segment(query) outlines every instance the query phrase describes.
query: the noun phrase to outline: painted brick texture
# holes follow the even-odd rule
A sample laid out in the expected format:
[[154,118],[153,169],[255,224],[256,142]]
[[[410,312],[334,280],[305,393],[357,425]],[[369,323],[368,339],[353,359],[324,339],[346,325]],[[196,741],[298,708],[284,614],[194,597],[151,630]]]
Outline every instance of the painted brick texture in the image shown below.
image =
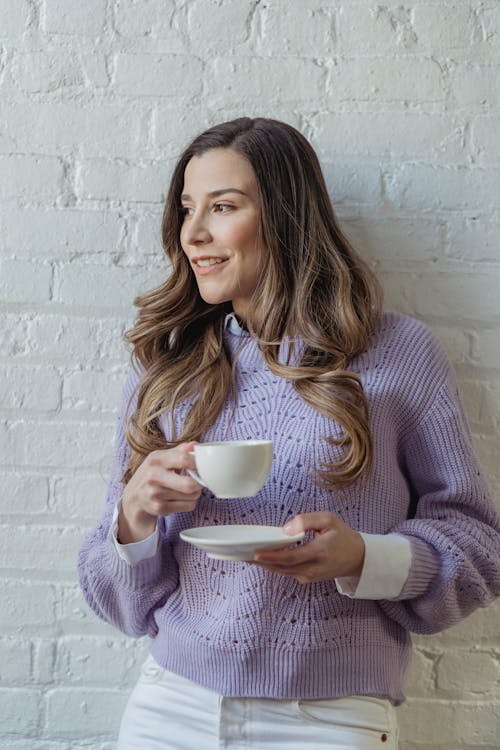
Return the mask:
[[[128,356],[120,337],[133,316],[132,298],[165,273],[160,246],[161,209],[172,164],[184,143],[208,124],[243,114],[262,114],[283,119],[300,128],[318,149],[337,213],[349,236],[379,272],[389,306],[426,320],[442,340],[456,366],[476,446],[495,493],[500,491],[500,34],[500,6],[495,0],[411,0],[384,4],[369,0],[156,0],[4,0],[0,4],[0,602],[0,747],[5,750],[114,750],[118,721],[148,644],[122,637],[91,614],[80,596],[75,573],[78,544],[100,513],[112,448],[114,414]],[[482,610],[455,628],[428,638],[416,638],[406,705],[400,709],[403,750],[493,750],[500,736],[500,608]]]

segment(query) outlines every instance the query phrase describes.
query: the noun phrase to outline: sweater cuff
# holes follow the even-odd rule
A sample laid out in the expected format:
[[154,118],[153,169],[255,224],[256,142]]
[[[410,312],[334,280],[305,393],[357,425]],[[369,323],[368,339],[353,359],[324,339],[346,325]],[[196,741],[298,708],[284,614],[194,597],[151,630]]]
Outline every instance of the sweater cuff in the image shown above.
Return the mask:
[[398,600],[412,599],[424,594],[434,577],[438,574],[440,566],[439,558],[434,549],[423,540],[408,536],[407,539],[411,542],[412,555],[412,559],[410,571],[406,582],[398,597]]
[[143,540],[126,544],[121,544],[118,540],[118,517],[121,504],[120,500],[115,507],[109,535],[110,540],[115,547],[120,557],[131,565],[134,565],[143,560],[154,556],[158,548],[159,538],[159,532],[158,525],[156,525],[154,532],[149,536]]

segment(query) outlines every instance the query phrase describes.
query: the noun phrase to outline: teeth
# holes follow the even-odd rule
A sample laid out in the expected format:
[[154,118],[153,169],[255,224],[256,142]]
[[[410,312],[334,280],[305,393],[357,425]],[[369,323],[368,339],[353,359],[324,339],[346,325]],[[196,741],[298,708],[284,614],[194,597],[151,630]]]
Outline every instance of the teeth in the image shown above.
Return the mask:
[[205,259],[199,260],[197,261],[197,265],[201,267],[208,267],[213,265],[222,263],[222,259],[211,258],[209,259]]

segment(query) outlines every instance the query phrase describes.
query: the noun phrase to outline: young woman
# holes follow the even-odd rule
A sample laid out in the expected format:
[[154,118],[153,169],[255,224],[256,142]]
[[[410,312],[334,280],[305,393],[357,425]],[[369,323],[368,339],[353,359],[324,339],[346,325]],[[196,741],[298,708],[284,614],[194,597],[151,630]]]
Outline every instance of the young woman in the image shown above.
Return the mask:
[[[83,543],[78,567],[86,600],[98,615],[131,636],[151,636],[151,652],[122,719],[119,750],[174,748],[365,748],[398,746],[394,707],[404,700],[404,675],[409,662],[410,632],[431,633],[448,627],[500,594],[500,523],[474,452],[450,363],[424,324],[381,309],[379,288],[369,269],[349,245],[336,223],[317,157],[306,139],[290,125],[272,120],[243,118],[207,129],[184,151],[174,171],[164,211],[163,244],[171,267],[164,285],[138,298],[138,320],[126,337],[133,347],[133,361],[119,412],[115,456],[103,520]],[[194,441],[272,438],[275,452],[270,477],[256,497],[219,500],[188,476]],[[260,551],[251,563],[213,560],[178,536],[184,528],[229,524],[282,525],[288,533],[307,532],[303,543],[283,550]]]

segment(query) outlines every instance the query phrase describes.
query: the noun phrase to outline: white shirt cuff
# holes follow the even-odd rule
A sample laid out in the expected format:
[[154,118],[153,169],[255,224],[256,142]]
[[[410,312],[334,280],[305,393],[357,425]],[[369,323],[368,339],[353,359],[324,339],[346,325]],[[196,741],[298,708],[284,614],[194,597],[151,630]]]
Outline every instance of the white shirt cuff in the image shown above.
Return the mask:
[[403,589],[409,574],[412,560],[411,543],[407,538],[397,534],[373,534],[361,533],[365,546],[365,557],[362,571],[360,577],[344,577],[336,579],[337,588],[340,593],[351,598],[376,600],[397,598]]
[[121,544],[118,540],[118,519],[121,502],[121,500],[115,507],[109,536],[110,540],[114,545],[120,557],[125,561],[131,565],[137,564],[145,559],[153,557],[156,553],[158,547],[159,535],[158,524],[152,534],[143,540],[127,544]]

